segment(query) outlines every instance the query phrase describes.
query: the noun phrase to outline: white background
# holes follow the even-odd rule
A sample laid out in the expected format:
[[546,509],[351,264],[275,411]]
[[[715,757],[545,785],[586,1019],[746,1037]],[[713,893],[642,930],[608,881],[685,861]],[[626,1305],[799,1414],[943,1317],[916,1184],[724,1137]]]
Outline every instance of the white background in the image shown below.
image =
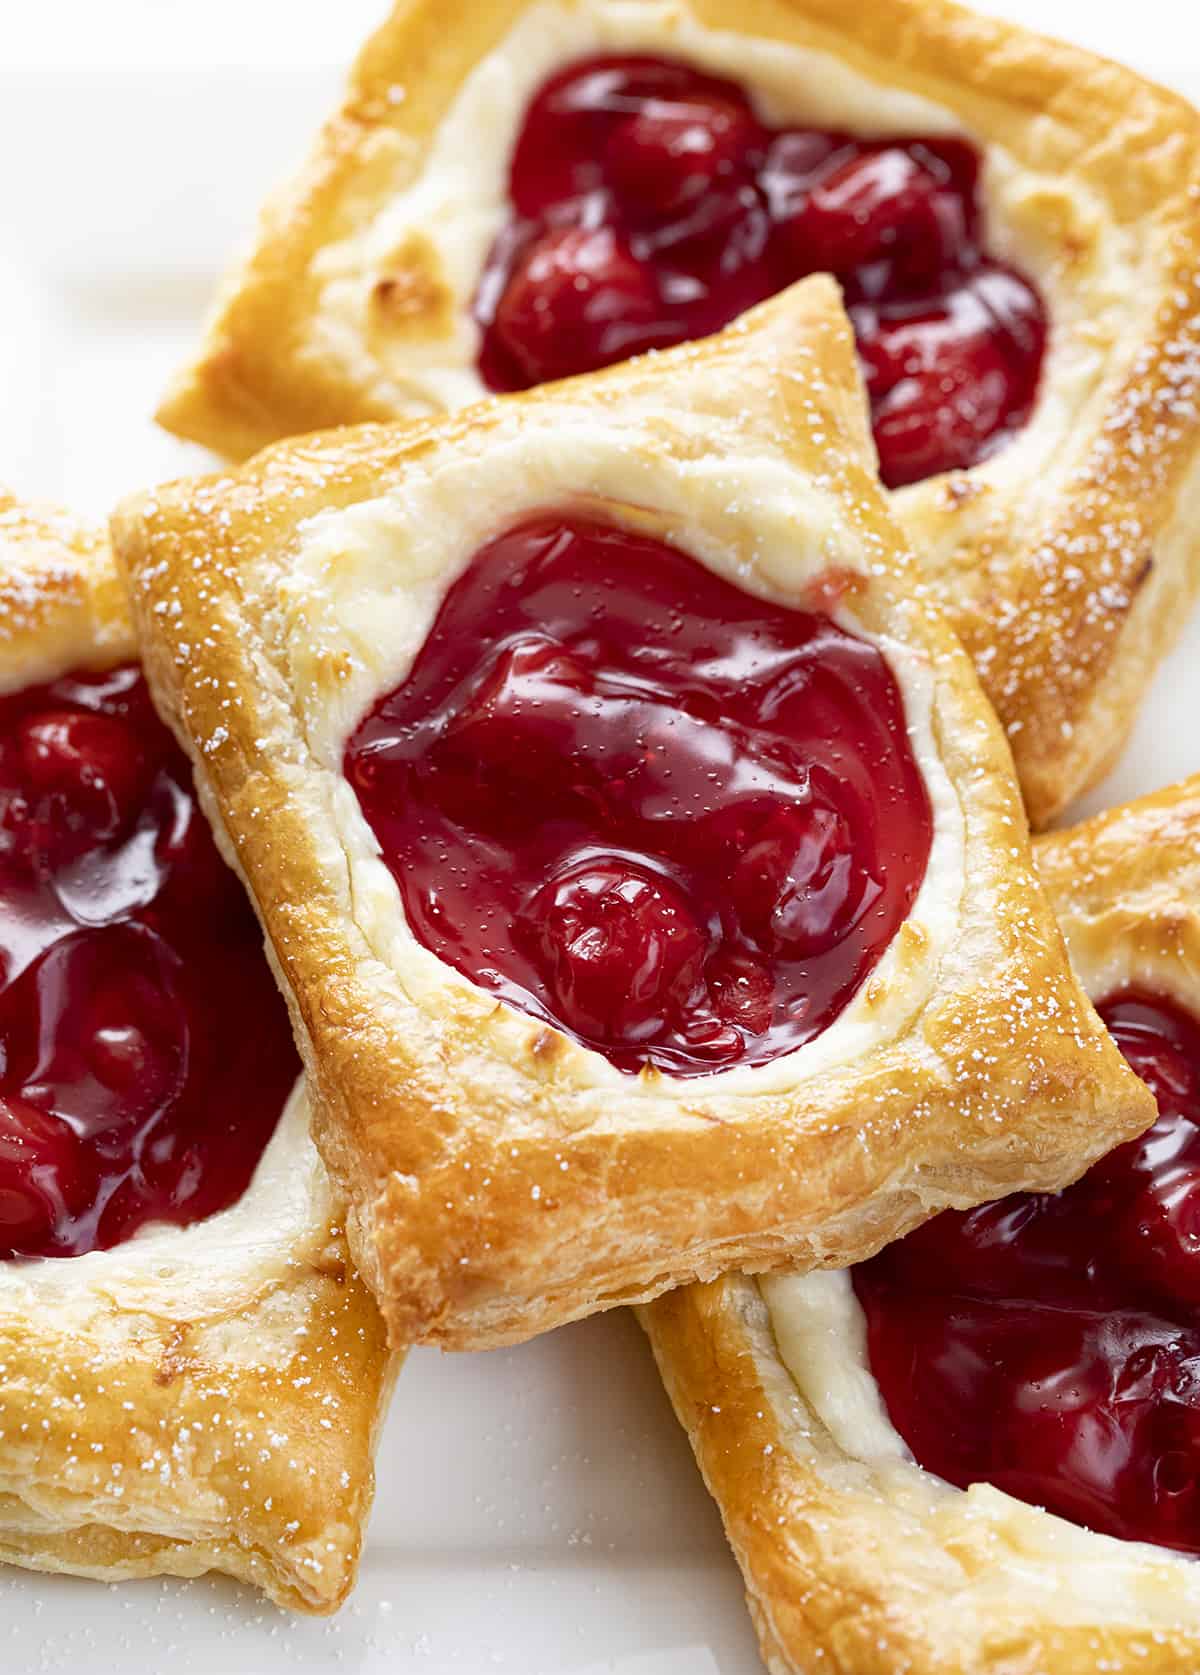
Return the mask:
[[[9,1670],[250,1675],[297,1669],[425,1675],[507,1668],[521,1675],[744,1675],[759,1669],[735,1568],[633,1320],[622,1313],[587,1322],[515,1351],[456,1358],[417,1351],[402,1375],[379,1459],[377,1501],[358,1592],[333,1622],[294,1621],[223,1581],[105,1586],[0,1571],[0,1663]],[[156,432],[147,416],[170,370],[194,339],[199,316],[231,249],[247,238],[262,192],[292,166],[336,92],[340,70],[383,7],[379,0],[0,0],[0,179],[8,232],[0,248],[0,482],[101,516],[121,493],[205,462],[203,456]],[[996,0],[994,10],[1111,53],[1200,99],[1200,21],[1186,0]],[[1196,624],[1156,683],[1123,764],[1086,806],[1100,807],[1200,767]]]

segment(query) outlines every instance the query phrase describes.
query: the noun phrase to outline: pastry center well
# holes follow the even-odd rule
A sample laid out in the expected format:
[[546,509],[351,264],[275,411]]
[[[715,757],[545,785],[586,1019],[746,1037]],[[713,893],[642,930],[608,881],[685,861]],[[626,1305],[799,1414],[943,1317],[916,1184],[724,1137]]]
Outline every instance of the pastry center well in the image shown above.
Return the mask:
[[579,515],[544,513],[486,544],[450,590],[409,675],[355,730],[344,766],[400,889],[412,933],[443,960],[519,1009],[555,1025],[630,1073],[650,1064],[680,1077],[769,1061],[817,1035],[844,1009],[909,912],[924,875],[932,837],[931,803],[908,741],[901,691],[880,650],[817,612],[786,608],[746,593],[666,543]]

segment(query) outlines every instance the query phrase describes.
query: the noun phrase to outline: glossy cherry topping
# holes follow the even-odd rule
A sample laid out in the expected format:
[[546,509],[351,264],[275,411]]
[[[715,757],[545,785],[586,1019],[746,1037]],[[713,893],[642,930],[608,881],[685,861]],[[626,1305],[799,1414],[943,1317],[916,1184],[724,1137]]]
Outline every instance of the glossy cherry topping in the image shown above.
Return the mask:
[[1200,1024],[1164,997],[1127,992],[1099,1008],[1124,1055],[1157,1096],[1160,1117],[1148,1133],[1112,1152],[1073,1187],[1058,1195],[1017,1195],[966,1213],[946,1212],[855,1271],[855,1287],[867,1313],[871,1363],[893,1421],[920,1463],[959,1486],[982,1480],[1101,1532],[1200,1554]]
[[0,699],[0,1255],[67,1256],[113,1246],[149,1222],[192,1223],[241,1196],[299,1069],[283,1004],[262,954],[260,934],[240,884],[221,860],[195,800],[186,761],[153,711],[143,677],[135,666],[100,675],[81,673]]
[[788,609],[745,593],[665,543],[580,516],[545,513],[490,541],[450,590],[410,674],[357,728],[344,765],[400,888],[413,934],[443,959],[514,1005],[561,1028],[631,1073],[649,1064],[681,1076],[767,1061],[817,1035],[847,1003],[908,913],[924,874],[931,838],[930,803],[909,746],[900,692],[879,650],[814,612]]
[[843,286],[865,368],[883,480],[892,487],[986,459],[1027,420],[1035,398],[1046,335],[1044,308],[1030,281],[986,255],[978,196],[978,154],[967,141],[940,137],[864,140],[840,132],[770,128],[759,119],[744,88],[676,62],[649,57],[605,57],[574,64],[547,81],[529,105],[511,163],[509,220],[492,251],[474,303],[483,334],[479,370],[489,389],[507,391],[598,368],[638,352],[704,336],[803,275],[830,270]]

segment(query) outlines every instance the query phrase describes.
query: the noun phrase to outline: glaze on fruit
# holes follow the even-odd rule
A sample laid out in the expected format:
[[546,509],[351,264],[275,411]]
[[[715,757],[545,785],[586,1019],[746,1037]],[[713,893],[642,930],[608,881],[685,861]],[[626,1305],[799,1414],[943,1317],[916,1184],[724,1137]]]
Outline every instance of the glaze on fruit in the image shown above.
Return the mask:
[[838,132],[768,128],[739,84],[653,57],[606,57],[573,64],[549,79],[529,104],[510,165],[510,216],[490,255],[474,304],[482,335],[479,370],[488,388],[505,392],[601,367],[635,354],[713,333],[749,307],[809,273],[832,271],[843,288],[866,372],[883,479],[891,488],[983,461],[1027,421],[1036,395],[1046,336],[1045,308],[1030,281],[987,255],[979,201],[977,151],[963,139],[915,136],[873,141]]
[[154,712],[140,670],[129,666],[101,675],[81,673],[0,699],[0,1255],[72,1256],[118,1244],[149,1222],[191,1223],[230,1205],[244,1192],[299,1070],[285,1009],[262,953],[260,933],[239,882],[221,860],[194,796],[189,766]]
[[943,1214],[855,1271],[856,1291],[867,1313],[870,1361],[893,1421],[920,1463],[960,1487],[981,1480],[1103,1533],[1200,1554],[1200,1025],[1166,996],[1126,992],[1099,1008],[1125,1056],[1158,1097],[1159,1119],[1145,1135],[1113,1151],[1074,1186],[1057,1195],[1017,1195],[969,1212]]
[[651,1065],[680,1076],[772,1060],[816,1035],[844,1008],[909,912],[923,877],[933,831],[928,797],[909,745],[899,687],[879,650],[816,612],[787,609],[747,594],[665,543],[577,515],[545,513],[490,541],[449,591],[408,678],[373,709],[350,739],[344,767],[400,888],[412,932],[441,958],[522,1010],[556,1025],[630,1072]]

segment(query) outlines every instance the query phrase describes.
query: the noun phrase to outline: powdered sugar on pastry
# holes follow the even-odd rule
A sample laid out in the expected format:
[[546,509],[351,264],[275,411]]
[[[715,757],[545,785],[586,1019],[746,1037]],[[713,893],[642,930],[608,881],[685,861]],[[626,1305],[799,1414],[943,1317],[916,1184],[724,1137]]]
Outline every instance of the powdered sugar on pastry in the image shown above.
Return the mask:
[[[374,952],[422,1007],[470,1004],[482,1017],[496,1012],[496,1001],[421,946],[407,924],[400,895],[340,765],[348,735],[375,699],[404,679],[450,585],[480,544],[534,508],[581,507],[619,521],[635,507],[637,529],[654,531],[740,586],[784,602],[805,603],[809,588],[831,570],[866,577],[870,566],[832,496],[818,481],[800,487],[795,473],[776,461],[748,455],[711,459],[703,453],[704,425],[679,417],[679,440],[692,456],[682,465],[641,455],[623,442],[623,427],[580,415],[548,432],[497,439],[483,456],[469,446],[410,474],[381,498],[317,515],[299,529],[290,569],[280,582],[278,615],[282,641],[301,698],[308,746],[329,778],[329,798],[348,865],[358,921]],[[896,635],[867,629],[847,599],[833,613],[841,626],[880,645],[902,687],[912,747],[934,809],[934,839],[924,881],[910,919],[863,989],[829,1028],[811,1042],[766,1066],[728,1069],[705,1079],[713,1092],[760,1094],[795,1086],[894,1037],[927,999],[946,950],[956,937],[963,880],[964,816],[937,749],[932,711],[933,671],[928,659]],[[696,1092],[688,1083],[644,1071],[633,1083],[602,1056],[563,1038],[558,1072],[580,1086],[689,1104]],[[520,1062],[540,1025],[504,1006],[492,1025],[510,1038],[513,1061]],[[350,658],[333,693],[321,673],[339,653]]]

